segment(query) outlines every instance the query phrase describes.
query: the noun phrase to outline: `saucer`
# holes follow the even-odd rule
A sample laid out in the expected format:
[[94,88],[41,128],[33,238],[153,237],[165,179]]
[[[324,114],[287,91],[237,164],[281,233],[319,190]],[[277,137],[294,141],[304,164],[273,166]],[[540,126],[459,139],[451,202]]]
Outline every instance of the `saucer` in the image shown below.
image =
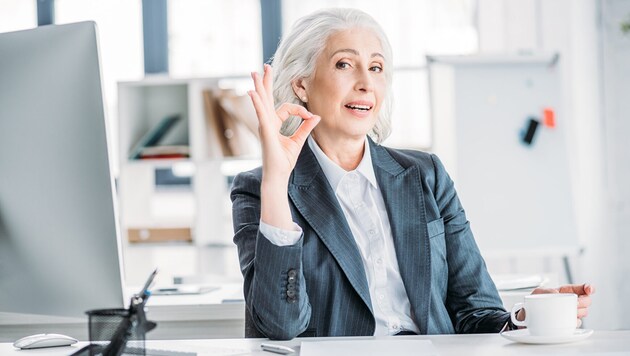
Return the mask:
[[518,330],[506,331],[501,333],[500,335],[509,340],[522,343],[531,344],[555,344],[575,342],[585,339],[592,335],[594,331],[591,329],[576,329],[572,335],[560,336],[534,336],[530,334],[528,329],[520,329]]

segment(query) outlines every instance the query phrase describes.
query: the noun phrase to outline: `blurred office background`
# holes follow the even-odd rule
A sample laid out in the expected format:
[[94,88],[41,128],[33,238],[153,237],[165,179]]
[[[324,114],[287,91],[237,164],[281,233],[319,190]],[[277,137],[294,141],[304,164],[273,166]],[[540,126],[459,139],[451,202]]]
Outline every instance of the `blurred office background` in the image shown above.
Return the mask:
[[[226,149],[201,132],[211,126],[202,96],[210,89],[239,98],[251,85],[247,79],[250,71],[260,71],[264,62],[269,60],[279,39],[297,18],[323,7],[356,7],[369,13],[383,26],[394,48],[395,94],[393,132],[386,145],[430,151],[436,151],[436,126],[432,119],[431,104],[430,77],[427,56],[480,55],[545,58],[558,70],[559,100],[555,119],[565,138],[564,151],[568,173],[562,184],[569,186],[571,217],[566,223],[574,225],[574,247],[557,253],[520,251],[516,242],[513,251],[494,253],[491,246],[480,244],[492,274],[549,275],[557,283],[590,281],[597,289],[587,326],[598,329],[630,328],[630,311],[623,305],[630,288],[625,276],[630,270],[627,254],[630,247],[630,187],[630,143],[627,137],[630,131],[630,0],[615,0],[287,0],[0,0],[0,32],[20,30],[42,25],[94,20],[99,27],[103,83],[105,90],[113,172],[117,175],[127,284],[138,286],[151,268],[161,268],[161,283],[240,283],[237,252],[231,242],[229,183],[236,172],[260,164],[255,148],[243,155]],[[129,152],[142,135],[160,123],[175,107],[183,117],[167,142],[175,146],[190,146],[181,157],[139,160],[129,158]],[[530,183],[525,174],[520,181],[510,182],[514,190]],[[235,100],[238,105],[248,105],[247,101]]]

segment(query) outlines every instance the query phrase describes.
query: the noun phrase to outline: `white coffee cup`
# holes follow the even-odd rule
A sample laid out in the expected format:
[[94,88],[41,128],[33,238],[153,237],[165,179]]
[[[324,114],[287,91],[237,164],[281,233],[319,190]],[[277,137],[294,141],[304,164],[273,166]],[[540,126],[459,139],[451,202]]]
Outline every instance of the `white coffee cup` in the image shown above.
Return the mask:
[[[511,310],[511,319],[515,326],[526,326],[532,336],[565,336],[572,335],[575,331],[577,324],[577,295],[572,293],[551,293],[549,294],[537,294],[529,295],[524,297],[524,303],[516,303]],[[525,309],[525,319],[522,321],[517,320],[515,313],[521,309]]]

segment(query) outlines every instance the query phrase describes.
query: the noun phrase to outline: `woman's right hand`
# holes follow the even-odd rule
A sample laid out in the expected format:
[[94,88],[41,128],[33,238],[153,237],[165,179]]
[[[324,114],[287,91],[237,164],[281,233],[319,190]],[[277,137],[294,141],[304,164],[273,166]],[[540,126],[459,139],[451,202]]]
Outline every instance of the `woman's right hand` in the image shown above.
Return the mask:
[[[252,73],[255,89],[248,92],[254,105],[259,123],[259,130],[262,148],[263,164],[263,181],[269,180],[287,183],[302,148],[309,134],[319,122],[321,118],[311,113],[304,107],[296,104],[284,103],[276,111],[273,96],[273,88],[272,69],[270,65],[265,64],[262,79],[256,71]],[[283,122],[291,116],[299,116],[305,120],[294,134],[288,137],[281,134],[280,129]]]

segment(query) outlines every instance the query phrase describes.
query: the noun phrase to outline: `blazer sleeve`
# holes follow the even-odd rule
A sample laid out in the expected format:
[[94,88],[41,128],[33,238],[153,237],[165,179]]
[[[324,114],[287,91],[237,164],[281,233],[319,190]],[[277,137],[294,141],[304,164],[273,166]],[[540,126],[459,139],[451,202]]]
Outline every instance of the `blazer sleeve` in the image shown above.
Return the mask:
[[445,225],[445,236],[448,270],[448,286],[446,306],[457,333],[486,333],[499,332],[504,327],[510,316],[504,309],[496,288],[487,271],[486,266],[476,243],[464,210],[460,202],[452,181],[441,162],[436,156],[432,155],[436,175],[435,180],[434,195]]
[[234,241],[238,249],[240,266],[244,279],[244,294],[247,308],[257,329],[268,338],[284,340],[292,339],[306,330],[311,316],[311,308],[306,291],[302,268],[303,235],[294,245],[278,246],[269,241],[259,230],[261,202],[260,197],[260,176],[250,172],[244,172],[235,177],[231,193],[234,233]]

